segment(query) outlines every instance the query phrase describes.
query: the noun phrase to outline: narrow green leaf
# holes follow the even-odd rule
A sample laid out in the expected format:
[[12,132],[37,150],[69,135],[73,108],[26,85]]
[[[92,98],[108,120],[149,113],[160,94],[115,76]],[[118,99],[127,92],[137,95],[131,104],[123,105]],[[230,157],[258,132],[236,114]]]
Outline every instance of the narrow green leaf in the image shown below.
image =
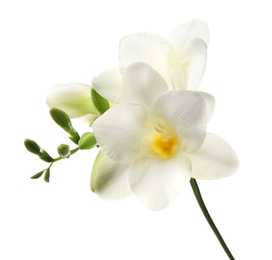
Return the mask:
[[78,145],[81,150],[88,149],[92,149],[95,145],[96,147],[97,142],[93,133],[89,132],[87,132],[83,134],[80,139]]
[[91,91],[91,95],[93,103],[97,110],[100,114],[101,115],[110,108],[108,100],[103,97],[95,91],[96,90],[92,88]]
[[41,177],[45,170],[43,170],[41,171],[36,174],[32,176],[31,175],[31,179],[37,179]]
[[46,169],[44,176],[44,181],[48,183],[49,183],[50,175],[50,168]]

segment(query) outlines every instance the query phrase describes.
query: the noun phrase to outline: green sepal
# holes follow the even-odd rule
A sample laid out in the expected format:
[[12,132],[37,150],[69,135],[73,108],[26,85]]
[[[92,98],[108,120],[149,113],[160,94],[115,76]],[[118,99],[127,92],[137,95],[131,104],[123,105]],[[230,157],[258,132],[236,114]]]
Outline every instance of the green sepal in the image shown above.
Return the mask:
[[62,128],[72,136],[68,137],[77,145],[80,138],[80,137],[76,130],[73,127],[71,121],[69,117],[66,113],[59,109],[55,108],[51,108],[50,110],[50,114],[54,121]]
[[79,140],[80,140],[80,136],[78,134],[73,136],[71,136],[73,135],[69,136],[69,138],[73,143],[78,144]]
[[71,141],[72,141],[76,144],[78,144],[78,143],[80,139],[80,137],[76,130],[72,127],[72,128],[69,132],[69,134],[72,136],[69,137]]
[[45,150],[41,150],[41,152],[39,156],[40,159],[46,162],[53,162],[54,160]]
[[93,103],[100,115],[101,115],[110,108],[110,106],[108,100],[103,97],[95,91],[96,90],[92,88],[91,90],[91,94],[92,100]]
[[65,158],[69,157],[70,153],[70,149],[69,145],[63,144],[62,144],[58,146],[57,151],[58,149],[58,155],[59,153],[60,157]]
[[83,134],[80,139],[78,145],[81,150],[88,149],[92,149],[95,145],[96,147],[97,142],[95,137],[93,133],[89,132],[87,132]]
[[50,168],[49,168],[45,170],[44,179],[45,182],[49,183],[50,175]]
[[41,153],[41,147],[34,141],[30,139],[25,139],[24,144],[27,150],[32,153],[38,155],[42,154]]
[[36,174],[32,176],[31,175],[31,179],[37,179],[41,177],[45,170],[43,170],[41,171]]

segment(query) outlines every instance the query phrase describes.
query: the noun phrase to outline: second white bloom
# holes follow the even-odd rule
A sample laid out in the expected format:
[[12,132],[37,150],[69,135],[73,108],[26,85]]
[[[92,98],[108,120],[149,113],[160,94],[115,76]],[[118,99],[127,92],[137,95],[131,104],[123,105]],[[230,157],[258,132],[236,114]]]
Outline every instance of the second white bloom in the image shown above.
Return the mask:
[[[162,76],[166,82],[169,89],[194,90],[198,88],[204,74],[206,66],[207,54],[207,45],[209,41],[209,30],[207,24],[201,20],[192,20],[182,24],[173,31],[171,33],[167,39],[161,37],[150,33],[138,33],[127,36],[121,39],[119,49],[120,70],[116,69],[108,70],[100,74],[98,77],[94,78],[92,83],[97,92],[109,100],[115,101],[119,98],[121,91],[121,86],[122,76],[127,67],[134,62],[142,62],[148,64]],[[206,101],[213,103],[213,100]]]

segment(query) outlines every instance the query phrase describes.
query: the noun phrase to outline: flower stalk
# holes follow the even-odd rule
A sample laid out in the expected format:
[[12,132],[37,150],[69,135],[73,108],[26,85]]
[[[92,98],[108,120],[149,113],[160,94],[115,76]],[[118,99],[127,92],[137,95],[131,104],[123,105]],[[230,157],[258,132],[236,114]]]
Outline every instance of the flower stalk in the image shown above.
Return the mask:
[[230,260],[235,260],[235,259],[231,253],[224,240],[213,221],[207,209],[203,200],[197,183],[195,179],[191,178],[190,181],[191,186],[193,190],[194,194],[201,209],[206,219],[213,231],[221,245]]

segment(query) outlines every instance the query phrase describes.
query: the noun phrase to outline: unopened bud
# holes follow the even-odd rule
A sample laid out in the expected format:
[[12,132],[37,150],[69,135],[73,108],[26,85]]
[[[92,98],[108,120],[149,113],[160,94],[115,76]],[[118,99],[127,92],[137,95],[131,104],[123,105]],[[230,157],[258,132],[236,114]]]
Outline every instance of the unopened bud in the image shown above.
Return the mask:
[[41,147],[34,141],[30,139],[25,139],[24,144],[27,150],[32,153],[38,155],[42,154],[41,153]]
[[77,144],[80,138],[77,132],[73,127],[71,121],[69,117],[66,113],[59,109],[55,108],[51,108],[50,111],[51,116],[55,122],[67,132],[71,135],[70,139],[75,143]]
[[68,157],[70,153],[70,149],[69,145],[64,144],[60,144],[62,145],[59,145],[57,149],[58,149],[58,152],[60,156],[64,158]]
[[50,114],[54,121],[61,127],[66,131],[69,132],[71,128],[71,122],[69,117],[66,113],[59,109],[55,108],[51,108],[50,110]]
[[87,132],[83,134],[80,139],[78,145],[81,150],[88,149],[90,149],[94,147],[95,145],[96,147],[97,142],[95,138],[93,133],[89,132]]

